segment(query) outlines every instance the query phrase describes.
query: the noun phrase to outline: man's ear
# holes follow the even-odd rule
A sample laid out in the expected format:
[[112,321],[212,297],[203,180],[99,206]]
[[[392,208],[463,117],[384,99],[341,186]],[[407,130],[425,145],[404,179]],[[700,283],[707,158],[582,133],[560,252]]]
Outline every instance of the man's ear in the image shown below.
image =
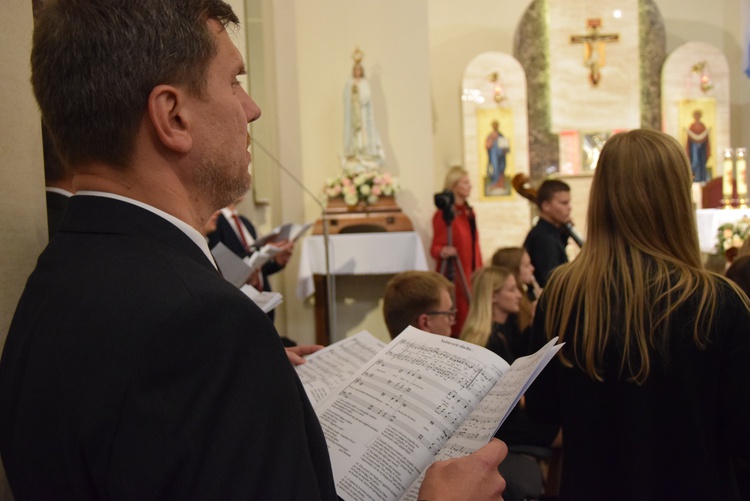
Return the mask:
[[185,107],[187,101],[184,91],[169,85],[160,85],[151,90],[148,101],[148,115],[157,136],[162,144],[167,148],[180,153],[187,153],[192,148],[193,138]]
[[421,330],[425,331],[430,332],[429,325],[429,315],[422,313],[417,319],[417,323],[416,327]]
[[546,213],[549,209],[550,201],[546,200],[539,205],[540,212],[542,213]]

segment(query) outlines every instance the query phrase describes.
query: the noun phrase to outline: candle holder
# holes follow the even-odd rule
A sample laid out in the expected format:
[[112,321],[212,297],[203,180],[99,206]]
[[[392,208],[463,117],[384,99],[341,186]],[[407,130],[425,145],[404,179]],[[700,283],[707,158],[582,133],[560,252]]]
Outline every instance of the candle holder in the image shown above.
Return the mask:
[[736,148],[735,153],[735,166],[736,174],[737,196],[739,200],[740,208],[745,209],[748,207],[748,189],[747,166],[746,156],[747,156],[746,148],[742,147],[740,148]]
[[726,148],[724,151],[723,170],[722,175],[722,204],[725,209],[733,209],[732,201],[734,190],[734,150],[731,148]]

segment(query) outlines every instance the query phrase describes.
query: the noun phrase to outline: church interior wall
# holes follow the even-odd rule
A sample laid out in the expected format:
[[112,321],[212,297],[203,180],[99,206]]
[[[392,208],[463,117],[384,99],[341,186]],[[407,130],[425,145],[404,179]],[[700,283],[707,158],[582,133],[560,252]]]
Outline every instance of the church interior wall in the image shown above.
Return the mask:
[[[337,0],[325,2],[311,2],[303,0],[278,0],[272,6],[275,50],[274,59],[277,87],[275,101],[260,104],[265,113],[278,114],[278,158],[315,194],[321,193],[325,179],[336,175],[342,170],[339,155],[343,147],[343,90],[353,64],[352,55],[357,45],[364,53],[363,65],[371,88],[375,122],[385,149],[385,162],[381,170],[394,174],[405,188],[398,196],[398,202],[412,220],[423,241],[428,241],[431,233],[430,220],[432,214],[433,172],[427,5],[427,0],[370,2],[366,0]],[[345,277],[337,281],[338,331],[352,333],[365,328],[382,337],[386,335],[379,304],[384,284],[378,280],[362,280],[373,289],[354,296]],[[299,341],[313,341],[313,308],[310,301],[300,301],[295,295],[300,246],[281,279],[280,287],[285,297],[284,309],[287,335]],[[293,210],[282,210],[284,221],[311,221],[320,217],[321,209],[282,172],[278,180],[283,192],[283,204],[293,198]]]
[[0,199],[0,223],[3,227],[0,242],[1,267],[3,280],[0,290],[0,344],[4,342],[11,319],[24,285],[36,262],[36,258],[47,242],[47,229],[40,119],[29,82],[30,74],[29,64],[32,18],[31,3],[12,2],[4,6],[4,15],[0,17],[0,45],[4,48],[0,53],[0,116],[4,117],[0,124],[0,178],[3,187]]
[[[276,34],[277,102],[298,101],[298,109],[278,114],[280,142],[288,130],[297,127],[298,142],[285,143],[278,153],[295,157],[305,184],[316,190],[322,181],[336,171],[335,154],[341,149],[341,92],[351,61],[352,44],[357,42],[365,53],[364,65],[374,92],[376,120],[386,147],[387,161],[384,169],[397,172],[406,188],[397,198],[411,218],[427,247],[431,236],[432,193],[441,189],[444,175],[450,166],[463,164],[463,137],[460,98],[460,78],[468,62],[480,52],[495,50],[512,54],[515,29],[530,2],[511,2],[427,0],[420,2],[378,4],[377,8],[364,1],[305,2],[301,0],[276,0],[272,5],[285,16],[274,21],[277,30],[287,30],[287,36]],[[711,6],[697,0],[656,0],[667,30],[667,53],[690,39],[710,43],[726,53],[731,65],[732,141],[750,145],[750,131],[748,115],[750,81],[742,72],[746,66],[746,16],[735,15],[750,4],[750,0],[729,0]],[[296,261],[282,279],[288,301],[286,316],[290,333],[309,323],[312,308],[292,297],[296,280]],[[383,329],[376,306],[368,319],[347,321],[347,326]],[[319,210],[310,200],[304,200],[304,217],[313,219]],[[502,222],[479,220],[480,227],[497,224]],[[522,244],[515,242],[497,242],[497,246]],[[281,73],[294,75],[291,79],[278,78]],[[425,172],[431,158],[432,173]],[[347,308],[341,308],[338,315],[346,315]],[[429,100],[425,110],[421,96]],[[494,249],[482,249],[488,256]]]

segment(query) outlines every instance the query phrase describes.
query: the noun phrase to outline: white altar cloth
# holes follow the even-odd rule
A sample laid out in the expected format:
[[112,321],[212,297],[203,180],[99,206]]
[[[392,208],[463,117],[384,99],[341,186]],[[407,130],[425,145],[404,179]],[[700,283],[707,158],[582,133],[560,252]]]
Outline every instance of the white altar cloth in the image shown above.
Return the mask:
[[718,228],[723,224],[731,222],[735,223],[745,216],[750,217],[750,209],[700,209],[696,211],[696,221],[701,252],[712,254],[716,252]]
[[[329,236],[329,255],[332,275],[349,275],[392,274],[410,270],[427,270],[427,262],[422,242],[416,232],[384,232],[382,233],[363,233],[337,234]],[[304,239],[301,252],[296,293],[301,300],[309,296],[314,292],[313,274],[326,274],[324,239],[322,235],[313,235]]]

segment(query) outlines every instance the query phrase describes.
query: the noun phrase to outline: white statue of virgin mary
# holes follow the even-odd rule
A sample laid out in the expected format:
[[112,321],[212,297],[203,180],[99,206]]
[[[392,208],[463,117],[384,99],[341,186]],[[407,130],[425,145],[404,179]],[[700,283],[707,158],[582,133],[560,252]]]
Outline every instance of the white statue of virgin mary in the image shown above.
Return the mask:
[[378,167],[383,164],[385,159],[383,147],[374,121],[370,87],[366,79],[361,61],[364,55],[358,47],[353,54],[354,64],[351,77],[345,85],[344,96],[345,119],[344,124],[344,145],[343,158],[344,166],[350,169],[356,169],[358,165],[364,168]]

